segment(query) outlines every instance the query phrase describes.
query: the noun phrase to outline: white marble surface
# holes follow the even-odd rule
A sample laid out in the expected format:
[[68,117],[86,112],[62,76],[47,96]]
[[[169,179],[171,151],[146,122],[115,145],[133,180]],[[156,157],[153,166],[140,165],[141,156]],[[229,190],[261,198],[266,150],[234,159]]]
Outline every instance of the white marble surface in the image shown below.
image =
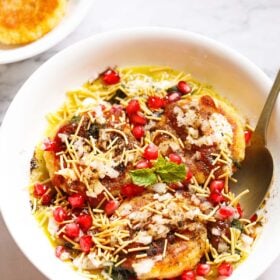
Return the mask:
[[[34,71],[45,61],[60,50],[79,40],[96,33],[119,28],[142,26],[159,26],[179,28],[200,33],[215,39],[235,49],[247,57],[273,78],[280,66],[280,0],[210,0],[206,1],[188,0],[117,0],[96,0],[88,16],[76,31],[60,44],[43,54],[22,62],[6,65],[0,65],[0,123],[9,105],[19,88],[30,75]],[[9,235],[0,216],[0,278],[4,280],[42,280],[46,278],[39,273],[20,252]],[[279,279],[278,273],[280,269],[280,257],[258,280]]]

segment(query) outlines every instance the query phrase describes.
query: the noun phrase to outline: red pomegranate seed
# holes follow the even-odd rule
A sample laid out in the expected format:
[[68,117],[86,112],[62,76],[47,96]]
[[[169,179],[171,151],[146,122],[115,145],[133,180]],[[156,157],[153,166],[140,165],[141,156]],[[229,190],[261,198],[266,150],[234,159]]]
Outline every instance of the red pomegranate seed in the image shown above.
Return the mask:
[[218,272],[220,276],[225,276],[227,277],[231,275],[233,271],[233,268],[231,264],[226,262],[223,262],[218,268]]
[[193,176],[192,172],[189,170],[186,175],[185,179],[183,183],[187,184],[190,183],[191,180]]
[[129,116],[136,113],[140,110],[140,105],[138,101],[139,100],[134,100],[134,99],[130,101],[129,102],[126,108],[126,111]]
[[205,263],[206,264],[200,264],[202,263],[198,264],[196,270],[196,274],[200,276],[205,276],[209,273],[211,269],[210,265]]
[[42,196],[41,201],[42,205],[50,205],[52,198],[53,197],[49,194],[47,193]]
[[67,237],[71,238],[75,238],[79,236],[80,228],[78,224],[74,223],[68,223],[70,224],[66,224],[65,229],[65,233],[67,236]]
[[90,228],[92,225],[92,219],[91,215],[87,214],[80,214],[82,215],[78,216],[76,221],[79,225],[83,232],[87,232]]
[[[96,198],[92,197],[87,197],[87,199],[89,203],[92,208],[96,208],[101,202],[104,198],[105,197],[103,193],[102,193],[98,195],[97,196]],[[104,201],[102,204],[103,206]]]
[[220,219],[224,219],[225,220],[230,218],[233,217],[234,213],[234,209],[230,208],[232,207],[225,206],[221,206],[221,207],[217,212],[217,214],[222,218]]
[[178,92],[171,92],[173,93],[169,94],[167,98],[169,103],[175,102],[181,99],[181,94]]
[[45,194],[48,189],[48,186],[38,183],[37,182],[34,186],[33,194],[35,196],[33,197],[40,198]]
[[252,135],[252,131],[248,130],[245,130],[244,132],[245,142],[247,146],[250,142]]
[[132,124],[137,125],[142,125],[142,126],[146,124],[147,122],[147,121],[144,115],[140,112],[137,112],[135,113],[130,116],[130,120]]
[[122,195],[127,197],[129,198],[140,195],[141,194],[144,192],[145,188],[143,187],[138,186],[131,183],[132,184],[127,184],[122,186],[121,189],[121,193]]
[[144,127],[139,125],[135,126],[134,126],[132,130],[132,133],[137,140],[141,139],[144,136],[145,132]]
[[153,110],[154,109],[159,109],[164,107],[165,105],[165,100],[157,96],[150,96],[147,101],[147,104],[149,108]]
[[195,280],[195,272],[191,270],[187,270],[189,271],[184,271],[181,276],[181,280]]
[[239,202],[236,207],[237,210],[241,219],[242,215],[243,217],[243,210]]
[[108,215],[112,215],[119,206],[119,202],[115,200],[111,200],[107,202],[105,206],[105,213]]
[[150,144],[145,148],[144,152],[143,157],[148,160],[154,160],[158,158],[158,147],[151,143],[152,144]]
[[120,82],[120,77],[118,73],[114,70],[110,68],[108,69],[104,72],[101,74],[101,78],[104,84],[107,85],[111,85],[116,84]]
[[67,216],[67,212],[63,207],[59,206],[60,207],[56,207],[53,211],[53,216],[56,222],[60,223],[66,220],[68,215]]
[[210,201],[214,204],[216,205],[225,201],[225,199],[221,193],[213,192],[212,192],[209,197]]
[[222,180],[212,180],[210,184],[210,191],[213,192],[221,193],[221,192],[224,188],[224,181]]
[[258,217],[256,213],[250,217],[250,221],[252,222],[255,222],[256,221]]
[[57,146],[56,142],[51,140],[48,138],[43,141],[43,145],[42,149],[45,151],[51,151],[56,152],[57,150]]
[[140,169],[153,167],[152,166],[152,165],[150,161],[146,160],[142,159],[144,160],[140,160],[136,165],[136,169]]
[[183,81],[179,81],[177,85],[177,87],[180,92],[180,93],[185,94],[187,94],[191,92],[191,88],[187,82]]
[[84,235],[80,238],[80,242],[79,240],[81,250],[86,253],[89,253],[91,248],[93,244],[92,237],[89,235]]
[[55,255],[57,258],[61,258],[61,256],[66,250],[64,246],[57,246],[55,250]]
[[69,203],[71,204],[72,208],[80,208],[84,206],[85,198],[82,194],[76,193],[71,195],[68,198]]
[[180,164],[182,163],[182,159],[178,154],[174,153],[170,153],[169,156],[168,155],[170,161],[175,163]]

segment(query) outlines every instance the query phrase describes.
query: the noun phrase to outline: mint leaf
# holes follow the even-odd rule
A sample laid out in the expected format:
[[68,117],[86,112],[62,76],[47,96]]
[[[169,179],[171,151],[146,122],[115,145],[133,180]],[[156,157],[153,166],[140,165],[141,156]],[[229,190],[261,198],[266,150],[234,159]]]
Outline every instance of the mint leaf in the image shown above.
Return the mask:
[[131,171],[130,170],[130,175],[134,184],[141,186],[147,186],[155,184],[157,181],[157,177],[155,173],[154,174],[154,169],[139,169]]
[[166,164],[167,161],[161,156],[160,156],[154,166],[155,169],[158,169],[165,168]]
[[186,168],[184,164],[178,164],[171,162],[165,160],[164,158],[160,157],[156,163],[155,166],[155,171],[160,177],[162,181],[166,183],[179,182],[184,180],[186,176]]

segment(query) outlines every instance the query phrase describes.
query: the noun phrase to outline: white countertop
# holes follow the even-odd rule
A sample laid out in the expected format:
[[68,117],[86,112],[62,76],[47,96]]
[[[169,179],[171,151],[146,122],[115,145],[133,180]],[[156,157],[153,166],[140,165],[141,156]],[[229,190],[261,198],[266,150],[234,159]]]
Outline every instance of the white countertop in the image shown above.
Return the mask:
[[[158,26],[179,28],[200,33],[215,39],[235,49],[246,56],[273,79],[280,66],[280,0],[233,0],[229,1],[221,0],[202,1],[190,0],[102,0],[95,0],[93,7],[86,18],[76,31],[60,44],[43,54],[22,62],[6,65],[0,65],[0,123],[9,105],[19,88],[30,75],[34,71],[45,61],[60,50],[79,40],[96,33],[119,28],[142,26]],[[4,280],[42,280],[46,278],[37,271],[21,253],[6,230],[2,219],[0,216],[0,278]],[[280,269],[280,257],[275,262],[258,280],[264,280],[279,279],[278,273]]]

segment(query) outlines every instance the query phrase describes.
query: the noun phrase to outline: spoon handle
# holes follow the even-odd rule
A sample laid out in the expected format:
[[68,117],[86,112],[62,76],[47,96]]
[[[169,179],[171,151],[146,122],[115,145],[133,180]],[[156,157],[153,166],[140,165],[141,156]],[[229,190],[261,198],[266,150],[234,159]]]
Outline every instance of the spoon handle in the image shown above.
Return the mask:
[[280,70],[279,70],[273,85],[266,101],[255,129],[252,139],[252,145],[266,146],[266,132],[271,115],[276,101],[280,90]]

